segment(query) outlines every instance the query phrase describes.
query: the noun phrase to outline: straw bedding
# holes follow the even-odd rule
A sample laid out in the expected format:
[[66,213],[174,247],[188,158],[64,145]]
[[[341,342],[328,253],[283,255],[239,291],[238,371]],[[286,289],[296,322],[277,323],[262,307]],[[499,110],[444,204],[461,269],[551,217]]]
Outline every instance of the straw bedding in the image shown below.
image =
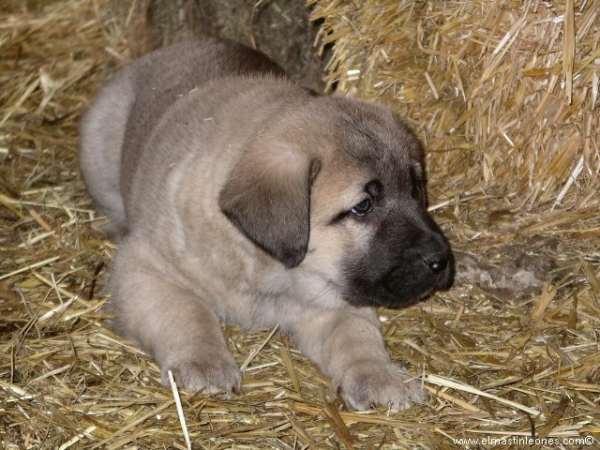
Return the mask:
[[600,2],[567,0],[554,2],[528,0],[523,2],[470,0],[459,2],[432,2],[366,0],[352,3],[317,1],[313,17],[326,20],[321,32],[327,40],[335,40],[334,53],[330,66],[329,82],[338,84],[343,91],[392,102],[421,134],[430,149],[430,168],[446,187],[451,179],[464,190],[485,188],[519,195],[528,208],[543,203],[573,205],[566,198],[571,188],[582,191],[580,197],[594,194],[598,189],[600,122],[599,76],[600,62]]
[[[328,80],[341,91],[392,103],[424,140],[429,151],[431,207],[456,250],[459,275],[453,288],[407,310],[381,310],[383,329],[392,357],[420,377],[431,395],[428,403],[394,415],[382,408],[359,414],[346,409],[317,369],[277,329],[245,334],[227,325],[224,329],[231,351],[244,370],[243,393],[230,399],[173,391],[160,385],[157,365],[108,329],[101,290],[115,247],[93,229],[98,220],[78,174],[76,159],[77,121],[102,79],[130,58],[127,30],[136,19],[126,11],[115,16],[112,1],[67,0],[50,2],[3,1],[0,7],[0,392],[0,447],[8,449],[237,448],[319,449],[324,448],[523,448],[533,438],[532,448],[596,448],[600,439],[600,229],[598,184],[599,150],[598,78],[600,74],[600,5],[598,1],[517,2],[503,1],[423,2],[368,0],[353,2],[315,1],[313,15],[323,19],[322,38],[335,44]],[[470,445],[454,439],[472,438]]]

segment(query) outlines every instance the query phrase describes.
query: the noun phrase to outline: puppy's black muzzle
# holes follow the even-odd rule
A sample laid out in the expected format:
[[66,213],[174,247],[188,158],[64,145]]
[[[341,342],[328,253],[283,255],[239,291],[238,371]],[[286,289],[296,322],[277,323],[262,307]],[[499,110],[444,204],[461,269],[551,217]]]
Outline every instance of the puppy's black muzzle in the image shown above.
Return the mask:
[[404,306],[424,298],[437,289],[444,289],[450,287],[454,273],[454,262],[450,247],[443,233],[426,211],[409,214],[401,213],[382,224],[379,230],[369,253],[359,261],[353,261],[346,270],[351,282],[346,298],[351,304],[380,305],[391,307]]
[[447,288],[451,284],[453,273],[453,259],[449,246],[441,233],[436,233],[425,239],[426,243],[421,243],[414,248],[403,252],[404,256],[397,265],[391,268],[382,278],[380,283],[387,292],[385,304],[397,304],[410,303],[426,296],[434,290]]

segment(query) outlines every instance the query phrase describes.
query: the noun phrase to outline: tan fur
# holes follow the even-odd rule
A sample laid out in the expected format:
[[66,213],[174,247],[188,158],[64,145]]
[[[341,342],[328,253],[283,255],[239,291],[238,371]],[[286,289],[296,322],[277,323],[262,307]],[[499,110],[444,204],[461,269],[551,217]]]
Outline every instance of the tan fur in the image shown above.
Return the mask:
[[[220,321],[230,321],[248,329],[278,326],[292,337],[303,352],[319,364],[349,405],[357,410],[388,403],[396,410],[425,398],[420,386],[401,368],[391,362],[384,345],[374,304],[358,305],[350,285],[348,263],[364,256],[391,233],[390,247],[404,246],[402,234],[380,231],[395,228],[388,218],[401,213],[423,243],[447,253],[445,241],[410,191],[408,170],[421,171],[422,153],[417,141],[387,108],[342,98],[317,96],[287,79],[276,65],[258,53],[227,42],[206,39],[182,44],[148,55],[117,74],[100,93],[84,119],[81,131],[81,168],[88,188],[101,210],[113,220],[113,234],[119,243],[108,286],[118,328],[160,363],[165,382],[170,369],[180,386],[208,393],[240,390],[241,372],[228,351],[220,329]],[[377,218],[367,222],[341,214],[365,199],[365,185],[375,178],[387,179]],[[431,276],[402,302],[417,300],[447,282],[449,268],[442,282]],[[402,284],[402,279],[395,275],[392,282]]]

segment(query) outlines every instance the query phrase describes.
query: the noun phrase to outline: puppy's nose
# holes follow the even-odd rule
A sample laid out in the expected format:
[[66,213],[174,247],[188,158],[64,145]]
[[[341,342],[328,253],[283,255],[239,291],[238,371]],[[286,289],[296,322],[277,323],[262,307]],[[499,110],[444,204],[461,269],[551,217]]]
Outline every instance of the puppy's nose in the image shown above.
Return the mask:
[[450,256],[449,252],[445,251],[441,252],[433,253],[423,256],[423,260],[426,266],[436,275],[442,273],[448,267]]

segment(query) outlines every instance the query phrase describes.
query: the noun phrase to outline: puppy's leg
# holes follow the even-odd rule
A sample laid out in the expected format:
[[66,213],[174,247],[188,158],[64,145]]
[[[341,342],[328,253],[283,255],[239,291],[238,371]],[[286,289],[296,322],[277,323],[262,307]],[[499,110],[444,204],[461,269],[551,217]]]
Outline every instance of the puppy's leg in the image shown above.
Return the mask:
[[115,259],[110,284],[112,306],[116,314],[116,326],[126,336],[137,342],[141,348],[150,354],[160,365],[163,384],[168,385],[168,370],[172,371],[176,382],[179,387],[205,393],[214,393],[222,391],[238,392],[241,384],[241,371],[227,348],[218,319],[213,311],[200,299],[190,292],[158,277],[153,273],[148,271],[137,261],[133,262],[121,248]]
[[348,405],[355,410],[364,410],[376,405],[390,405],[393,411],[408,408],[412,402],[423,402],[426,396],[418,381],[412,379],[404,369],[394,364],[390,359],[385,348],[376,311],[371,308],[353,308],[343,311],[333,311],[308,317],[291,330],[291,334],[301,350],[318,364],[331,379],[336,391],[341,394]]

